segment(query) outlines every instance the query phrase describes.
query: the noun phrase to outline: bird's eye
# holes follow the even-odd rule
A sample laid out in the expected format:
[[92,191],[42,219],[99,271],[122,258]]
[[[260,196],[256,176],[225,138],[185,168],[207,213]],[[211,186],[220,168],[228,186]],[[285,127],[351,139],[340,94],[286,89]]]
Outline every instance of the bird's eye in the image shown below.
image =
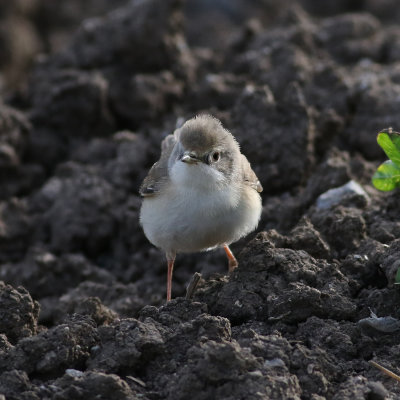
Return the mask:
[[216,162],[219,161],[220,157],[220,152],[216,151],[212,153],[211,153],[210,157],[210,161],[212,162]]

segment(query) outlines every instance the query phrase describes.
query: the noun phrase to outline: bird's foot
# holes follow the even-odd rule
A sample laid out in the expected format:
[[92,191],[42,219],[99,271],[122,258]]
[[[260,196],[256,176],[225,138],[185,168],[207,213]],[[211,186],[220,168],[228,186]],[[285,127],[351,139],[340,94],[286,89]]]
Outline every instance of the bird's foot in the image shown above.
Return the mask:
[[230,273],[235,269],[236,269],[238,265],[238,261],[237,260],[230,249],[228,245],[225,245],[223,246],[227,256],[228,260],[228,272]]
[[237,267],[238,266],[238,262],[237,262],[236,258],[234,259],[229,259],[228,262],[228,272],[230,273],[234,271]]

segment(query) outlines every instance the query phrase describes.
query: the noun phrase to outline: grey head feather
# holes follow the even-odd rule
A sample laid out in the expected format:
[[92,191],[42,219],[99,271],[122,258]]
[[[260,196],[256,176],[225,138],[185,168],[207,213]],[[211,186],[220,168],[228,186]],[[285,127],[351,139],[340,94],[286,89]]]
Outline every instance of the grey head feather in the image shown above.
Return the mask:
[[216,146],[234,148],[239,150],[239,145],[231,133],[223,127],[221,123],[218,119],[207,114],[203,114],[189,120],[181,127],[177,133],[180,142],[186,150],[195,151],[199,153],[203,153],[217,147]]

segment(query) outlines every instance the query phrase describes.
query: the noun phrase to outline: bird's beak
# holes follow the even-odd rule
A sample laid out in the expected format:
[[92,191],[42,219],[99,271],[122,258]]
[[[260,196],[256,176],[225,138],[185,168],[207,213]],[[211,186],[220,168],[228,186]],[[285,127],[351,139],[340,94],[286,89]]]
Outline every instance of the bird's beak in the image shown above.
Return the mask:
[[196,156],[195,154],[187,152],[185,152],[181,159],[181,161],[189,164],[194,164],[199,162],[200,161]]

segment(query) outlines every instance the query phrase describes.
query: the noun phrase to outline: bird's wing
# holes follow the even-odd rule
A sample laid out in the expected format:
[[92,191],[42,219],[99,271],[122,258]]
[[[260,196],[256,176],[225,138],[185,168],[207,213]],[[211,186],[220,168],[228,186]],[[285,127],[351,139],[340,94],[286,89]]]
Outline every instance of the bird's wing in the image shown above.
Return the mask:
[[151,168],[148,174],[142,183],[139,190],[140,195],[144,197],[154,196],[161,190],[163,185],[167,182],[169,178],[168,169],[168,161],[171,153],[176,143],[176,134],[170,134],[162,141],[161,148],[161,154],[160,158]]
[[244,183],[256,190],[256,191],[260,193],[264,190],[260,182],[255,173],[252,169],[250,164],[246,157],[242,154],[241,157],[243,175],[243,179]]

